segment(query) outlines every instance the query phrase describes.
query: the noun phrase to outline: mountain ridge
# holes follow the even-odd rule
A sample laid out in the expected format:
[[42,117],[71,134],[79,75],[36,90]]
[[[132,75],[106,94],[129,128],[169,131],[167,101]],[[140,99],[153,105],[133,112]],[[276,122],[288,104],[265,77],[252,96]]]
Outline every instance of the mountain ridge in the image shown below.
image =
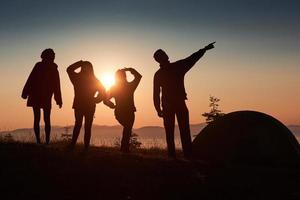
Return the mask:
[[[122,126],[118,125],[104,125],[94,124],[92,128],[93,136],[94,137],[108,138],[112,138],[121,137],[122,131]],[[144,126],[137,128],[133,128],[133,132],[137,134],[139,137],[149,139],[155,138],[160,139],[165,139],[165,129],[161,126],[154,126],[148,125],[150,126]],[[32,128],[19,128],[14,130],[6,131],[0,131],[0,136],[6,134],[11,134],[15,138],[32,137],[34,136]],[[52,136],[56,137],[60,137],[64,133],[71,134],[73,129],[73,125],[67,126],[60,126],[54,125],[56,126],[52,126]],[[206,125],[206,123],[200,123],[196,124],[190,124],[191,135],[194,136],[198,134]],[[294,134],[296,138],[300,141],[300,125],[290,125],[286,127],[288,127],[290,131]],[[177,124],[175,127],[175,137],[179,139],[179,129]],[[42,134],[44,128],[42,125],[41,130]]]

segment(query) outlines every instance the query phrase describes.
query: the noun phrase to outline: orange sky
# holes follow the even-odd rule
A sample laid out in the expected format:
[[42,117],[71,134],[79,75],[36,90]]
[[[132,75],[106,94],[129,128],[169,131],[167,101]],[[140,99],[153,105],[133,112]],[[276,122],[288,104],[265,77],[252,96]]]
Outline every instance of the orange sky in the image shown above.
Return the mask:
[[[220,107],[225,113],[237,110],[255,110],[265,112],[277,118],[287,124],[300,124],[300,114],[299,110],[300,104],[300,88],[299,69],[287,67],[297,64],[294,60],[283,58],[261,57],[253,55],[236,58],[235,54],[243,54],[242,50],[247,51],[247,49],[239,49],[239,52],[232,50],[230,52],[226,51],[226,45],[221,41],[217,41],[215,49],[205,55],[186,76],[186,88],[188,95],[188,104],[190,111],[190,123],[198,123],[206,120],[200,115],[208,110],[208,99],[210,94],[221,98]],[[72,107],[73,88],[65,71],[68,65],[80,59],[92,61],[96,75],[100,78],[102,74],[113,73],[118,67],[134,67],[144,76],[135,94],[135,98],[137,110],[135,127],[150,125],[162,125],[161,119],[157,117],[152,101],[152,82],[153,76],[158,67],[152,58],[154,47],[139,49],[140,44],[127,41],[119,46],[106,45],[99,41],[102,45],[98,46],[91,43],[77,44],[82,48],[71,51],[64,44],[54,45],[57,55],[56,62],[59,66],[63,99],[63,107],[60,111],[57,106],[53,106],[52,119],[52,124],[59,125],[72,125],[74,120]],[[21,52],[19,58],[6,63],[6,68],[1,68],[1,105],[0,128],[5,129],[11,129],[21,127],[32,127],[32,110],[26,106],[26,102],[20,98],[22,88],[35,62],[39,61],[39,55],[42,48],[34,48],[33,50]],[[117,124],[112,111],[102,104],[98,104],[94,123],[110,125]],[[204,44],[199,42],[199,44],[180,50],[172,48],[175,44],[166,46],[166,50],[170,55],[170,59],[175,61],[188,55]],[[178,46],[182,46],[179,41]]]
[[[34,64],[39,61],[41,51],[46,48],[53,48],[56,53],[56,62],[59,67],[64,107],[60,110],[54,105],[52,111],[52,125],[72,125],[74,121],[72,106],[73,88],[65,70],[72,63],[81,59],[90,61],[94,66],[96,74],[99,78],[106,73],[114,73],[116,69],[124,67],[135,67],[143,76],[142,81],[136,91],[135,98],[137,109],[135,127],[139,127],[147,125],[162,125],[162,120],[157,117],[152,101],[152,86],[153,76],[159,65],[152,58],[153,52],[159,48],[164,49],[169,55],[171,61],[175,61],[189,55],[211,42],[216,41],[216,48],[207,53],[186,76],[185,84],[188,95],[187,103],[190,111],[190,123],[198,123],[206,121],[200,114],[208,111],[209,96],[213,95],[221,99],[220,109],[226,113],[238,110],[254,110],[264,112],[273,116],[286,124],[300,124],[300,66],[299,13],[295,6],[289,5],[282,5],[278,0],[269,6],[269,1],[253,2],[250,6],[238,1],[226,4],[200,3],[195,2],[186,5],[162,3],[160,9],[152,2],[121,5],[115,4],[98,4],[97,1],[83,7],[80,1],[76,1],[69,12],[63,12],[69,9],[68,4],[62,4],[57,8],[57,15],[53,16],[51,11],[46,10],[42,11],[37,7],[14,3],[4,5],[4,12],[0,13],[0,58],[1,62],[0,73],[0,96],[1,100],[0,109],[0,129],[4,130],[25,127],[31,127],[33,122],[32,111],[20,97],[23,86]],[[117,123],[111,110],[99,103],[96,113],[95,124],[113,125]],[[11,13],[15,13],[18,17],[13,18]],[[26,14],[29,8],[31,15]],[[50,2],[50,7],[55,5]]]

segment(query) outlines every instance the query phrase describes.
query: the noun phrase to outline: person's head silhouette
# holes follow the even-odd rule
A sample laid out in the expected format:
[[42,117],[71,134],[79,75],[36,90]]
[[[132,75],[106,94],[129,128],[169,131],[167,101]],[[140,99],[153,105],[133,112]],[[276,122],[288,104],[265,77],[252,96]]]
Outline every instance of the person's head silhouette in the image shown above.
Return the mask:
[[55,57],[55,53],[54,53],[53,49],[49,48],[47,49],[45,49],[41,54],[41,58],[43,62],[54,62]]
[[169,63],[169,58],[167,54],[162,49],[158,49],[154,54],[153,56],[156,61],[161,64],[164,64]]
[[116,71],[115,75],[115,79],[117,83],[122,83],[127,81],[126,73],[125,70],[121,69],[120,69]]
[[87,61],[84,61],[82,66],[81,69],[80,73],[85,76],[94,76],[94,72],[93,67],[91,63]]

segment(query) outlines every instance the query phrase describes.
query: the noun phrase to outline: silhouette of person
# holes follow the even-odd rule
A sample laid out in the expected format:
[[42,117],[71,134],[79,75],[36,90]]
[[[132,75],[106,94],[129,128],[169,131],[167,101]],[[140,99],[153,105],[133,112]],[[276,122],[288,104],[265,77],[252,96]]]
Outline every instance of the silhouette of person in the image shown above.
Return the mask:
[[187,100],[187,96],[184,85],[184,76],[195,64],[205,53],[208,50],[214,48],[214,43],[211,43],[204,48],[194,53],[188,57],[184,59],[171,63],[167,54],[163,50],[159,49],[154,53],[154,58],[160,65],[160,69],[155,73],[154,78],[154,82],[153,97],[154,105],[159,117],[163,118],[166,135],[168,154],[169,157],[176,157],[175,153],[174,132],[175,120],[175,116],[177,117],[184,156],[188,158],[192,156],[192,142],[190,133],[189,120],[189,112],[185,102]]
[[45,126],[46,144],[49,144],[50,140],[51,124],[50,120],[51,108],[51,102],[53,94],[57,105],[61,108],[62,106],[62,99],[61,94],[59,73],[57,69],[58,67],[56,63],[54,63],[55,55],[54,51],[51,49],[46,49],[42,52],[41,57],[42,61],[35,64],[35,65],[27,80],[22,92],[22,98],[27,99],[27,106],[33,108],[34,118],[34,130],[36,138],[36,142],[39,144],[41,143],[40,138],[40,110],[43,109],[44,118]]
[[[132,132],[132,128],[134,123],[135,117],[136,108],[134,102],[134,93],[136,89],[140,82],[142,75],[132,68],[125,68],[116,71],[115,76],[116,84],[109,90],[108,94],[108,98],[105,104],[114,109],[114,113],[117,120],[123,127],[123,134],[121,142],[121,152],[128,153],[130,149],[130,139]],[[127,81],[126,72],[128,71],[134,76],[134,80],[130,82]],[[115,104],[108,100],[113,97],[115,100]]]
[[[74,109],[75,121],[73,132],[72,139],[70,147],[74,148],[79,135],[83,120],[83,118],[85,119],[84,128],[85,131],[84,136],[84,144],[86,149],[88,149],[90,142],[91,135],[91,131],[94,115],[96,107],[96,103],[100,103],[106,96],[104,87],[102,85],[99,80],[95,77],[92,64],[87,61],[78,61],[71,65],[67,68],[67,72],[72,83],[74,88],[74,99],[72,108]],[[80,72],[76,72],[74,71],[80,68]]]

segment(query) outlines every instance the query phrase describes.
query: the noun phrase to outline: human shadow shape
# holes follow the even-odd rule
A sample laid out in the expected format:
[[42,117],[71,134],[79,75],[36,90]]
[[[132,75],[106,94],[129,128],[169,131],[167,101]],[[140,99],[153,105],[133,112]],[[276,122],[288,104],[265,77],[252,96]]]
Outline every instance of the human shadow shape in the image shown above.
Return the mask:
[[153,97],[154,105],[157,112],[158,116],[163,118],[166,135],[168,154],[171,157],[175,157],[174,127],[175,123],[175,115],[177,119],[179,127],[181,139],[184,156],[188,158],[192,156],[192,142],[190,133],[189,120],[189,112],[185,102],[187,99],[187,95],[185,90],[184,81],[184,76],[195,64],[205,53],[206,51],[214,48],[215,41],[186,58],[175,62],[171,63],[167,54],[162,49],[158,49],[154,54],[154,58],[160,65],[160,69],[156,72],[154,76]]
[[[134,102],[134,93],[140,82],[142,75],[133,68],[125,68],[123,69],[119,69],[115,74],[115,80],[116,82],[114,86],[112,86],[108,92],[108,98],[105,102],[105,104],[114,109],[114,113],[117,120],[123,127],[123,133],[121,143],[121,151],[127,153],[130,151],[130,139],[132,132],[132,128],[135,120],[135,116],[136,108]],[[130,82],[127,82],[126,71],[130,72],[134,76],[134,80]],[[115,104],[109,100],[114,97]]]
[[58,67],[56,63],[54,63],[55,55],[53,49],[45,49],[41,54],[42,61],[35,64],[35,65],[27,80],[22,92],[22,98],[27,100],[27,106],[33,108],[34,118],[34,131],[37,143],[41,143],[40,136],[40,123],[41,109],[43,109],[44,118],[45,126],[46,144],[50,143],[51,122],[50,118],[51,110],[51,103],[53,94],[57,105],[61,108],[62,106],[62,99],[61,94],[59,73],[57,69]]
[[[91,63],[87,61],[78,61],[71,65],[67,68],[67,72],[72,83],[74,88],[74,97],[73,104],[72,108],[74,109],[75,123],[73,131],[72,139],[71,144],[71,148],[74,148],[78,138],[84,117],[85,122],[84,125],[84,143],[86,150],[90,144],[91,133],[91,129],[94,117],[95,110],[96,108],[96,104],[101,102],[106,96],[105,89],[101,83],[96,77],[94,73],[93,67]],[[80,69],[80,72],[74,72],[78,69]]]

